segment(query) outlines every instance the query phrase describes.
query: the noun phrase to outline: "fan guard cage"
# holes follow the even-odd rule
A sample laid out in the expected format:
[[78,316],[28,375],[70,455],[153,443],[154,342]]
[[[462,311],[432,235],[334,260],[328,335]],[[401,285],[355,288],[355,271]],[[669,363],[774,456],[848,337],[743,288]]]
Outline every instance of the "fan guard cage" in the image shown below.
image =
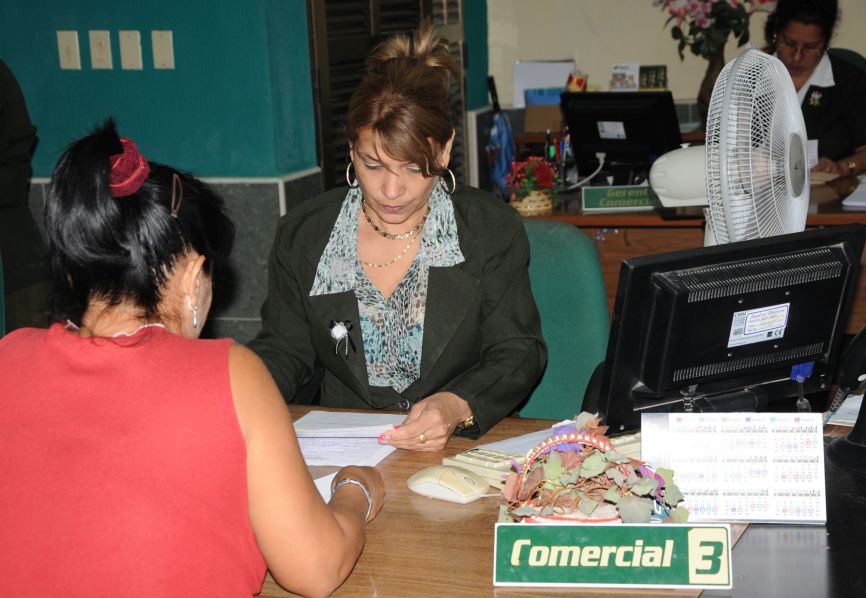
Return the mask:
[[706,181],[711,223],[717,242],[729,242],[804,230],[809,198],[809,191],[805,125],[792,82],[786,68],[778,59],[751,47],[724,67],[715,84],[709,108],[706,129]]

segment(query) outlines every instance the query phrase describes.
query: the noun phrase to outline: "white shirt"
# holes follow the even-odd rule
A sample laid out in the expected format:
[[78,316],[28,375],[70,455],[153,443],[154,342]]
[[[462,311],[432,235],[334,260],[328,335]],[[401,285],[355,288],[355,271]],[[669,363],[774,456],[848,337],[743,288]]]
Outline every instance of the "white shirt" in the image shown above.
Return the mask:
[[816,67],[813,71],[809,78],[801,87],[797,92],[799,103],[802,105],[807,92],[811,86],[824,87],[831,87],[835,85],[835,81],[833,75],[832,66],[828,54],[825,52]]

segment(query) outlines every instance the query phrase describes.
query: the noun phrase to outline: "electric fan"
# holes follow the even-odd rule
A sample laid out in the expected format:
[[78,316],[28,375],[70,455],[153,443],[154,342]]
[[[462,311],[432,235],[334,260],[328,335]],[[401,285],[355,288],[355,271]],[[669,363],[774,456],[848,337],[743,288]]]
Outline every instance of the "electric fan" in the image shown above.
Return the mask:
[[749,48],[725,66],[714,85],[707,119],[705,147],[686,147],[663,155],[653,165],[650,172],[650,184],[665,207],[707,205],[708,244],[731,242],[804,230],[809,200],[809,187],[805,125],[794,87],[786,68],[778,59],[754,48]]

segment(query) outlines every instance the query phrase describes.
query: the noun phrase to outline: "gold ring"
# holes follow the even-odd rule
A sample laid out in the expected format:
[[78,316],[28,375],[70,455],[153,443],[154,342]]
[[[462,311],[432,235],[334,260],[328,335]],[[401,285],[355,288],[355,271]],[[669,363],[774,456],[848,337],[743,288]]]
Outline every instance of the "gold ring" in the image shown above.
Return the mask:
[[425,444],[427,441],[427,437],[423,433],[418,436],[418,440],[419,444]]

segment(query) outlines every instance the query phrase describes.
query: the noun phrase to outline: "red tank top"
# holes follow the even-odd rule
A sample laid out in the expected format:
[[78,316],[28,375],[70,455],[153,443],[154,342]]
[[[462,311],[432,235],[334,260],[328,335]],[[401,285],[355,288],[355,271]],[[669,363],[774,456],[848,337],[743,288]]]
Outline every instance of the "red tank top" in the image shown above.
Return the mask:
[[0,340],[0,564],[0,596],[249,596],[261,590],[266,567],[250,526],[248,509],[245,447],[232,401],[228,371],[229,340],[190,340],[157,328],[148,328],[131,337],[84,339],[56,324],[48,330],[20,329]]

